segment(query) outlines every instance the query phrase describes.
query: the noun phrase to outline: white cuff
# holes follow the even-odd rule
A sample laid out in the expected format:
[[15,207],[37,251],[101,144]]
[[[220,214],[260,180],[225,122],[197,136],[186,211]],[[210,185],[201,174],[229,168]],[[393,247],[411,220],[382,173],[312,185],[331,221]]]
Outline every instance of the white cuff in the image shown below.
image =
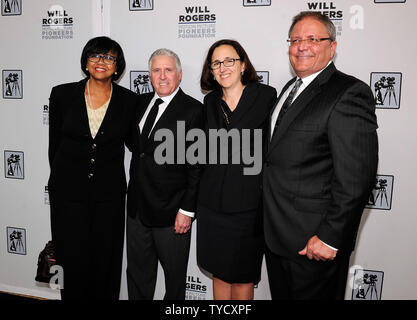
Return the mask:
[[329,245],[322,241],[322,243],[328,247],[333,250],[337,251],[339,250]]
[[180,208],[179,211],[181,213],[192,218],[194,218],[195,214],[196,213],[192,212],[186,211]]

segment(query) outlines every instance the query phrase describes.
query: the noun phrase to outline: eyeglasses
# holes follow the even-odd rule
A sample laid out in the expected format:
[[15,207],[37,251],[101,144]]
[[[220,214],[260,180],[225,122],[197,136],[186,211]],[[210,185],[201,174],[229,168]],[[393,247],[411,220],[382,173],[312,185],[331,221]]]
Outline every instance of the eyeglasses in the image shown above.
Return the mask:
[[105,65],[111,65],[115,63],[117,59],[116,57],[109,55],[91,54],[87,57],[90,62],[97,63],[102,59]]
[[289,46],[295,46],[299,45],[303,42],[306,42],[306,44],[311,46],[313,45],[317,45],[322,41],[328,40],[333,41],[330,37],[324,38],[319,38],[309,37],[311,38],[303,39],[288,39],[287,42]]
[[215,61],[210,64],[210,66],[212,70],[219,69],[222,63],[224,66],[225,67],[230,67],[234,66],[236,60],[242,60],[239,58],[228,58],[223,61]]

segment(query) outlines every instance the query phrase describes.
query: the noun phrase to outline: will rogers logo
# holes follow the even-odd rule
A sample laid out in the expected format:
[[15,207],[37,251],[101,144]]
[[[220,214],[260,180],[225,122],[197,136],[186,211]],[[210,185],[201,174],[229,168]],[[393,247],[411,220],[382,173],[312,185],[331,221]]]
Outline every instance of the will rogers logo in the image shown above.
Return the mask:
[[212,12],[207,6],[192,6],[190,7],[185,7],[185,13],[178,16],[178,38],[213,38],[216,34],[216,30],[215,26],[216,22],[216,14]]
[[50,7],[47,11],[47,16],[42,19],[42,39],[73,39],[73,32],[74,18],[70,16],[68,12],[61,6],[55,5]]

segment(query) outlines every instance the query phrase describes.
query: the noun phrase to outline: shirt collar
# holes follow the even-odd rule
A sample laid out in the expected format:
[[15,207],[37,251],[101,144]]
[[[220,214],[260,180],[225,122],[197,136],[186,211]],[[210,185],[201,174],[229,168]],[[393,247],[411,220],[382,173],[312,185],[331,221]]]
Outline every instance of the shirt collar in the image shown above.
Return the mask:
[[[302,78],[303,86],[306,87],[315,79],[318,75],[332,63],[332,59],[331,61],[329,61],[325,68],[324,68],[319,71],[304,78]],[[299,79],[298,75],[297,78],[298,79]]]
[[154,96],[151,102],[153,104],[158,98],[162,99],[165,104],[168,105],[172,100],[179,90],[179,87],[177,87],[175,91],[171,94],[169,96],[161,97],[155,92]]

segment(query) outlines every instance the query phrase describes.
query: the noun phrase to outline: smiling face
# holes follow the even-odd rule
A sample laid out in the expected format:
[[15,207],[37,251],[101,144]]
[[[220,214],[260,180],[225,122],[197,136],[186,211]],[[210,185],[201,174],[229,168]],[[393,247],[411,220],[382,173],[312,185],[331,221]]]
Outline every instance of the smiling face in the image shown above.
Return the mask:
[[[223,63],[221,63],[219,68],[212,70],[212,74],[213,74],[216,80],[222,88],[231,88],[237,85],[242,85],[241,78],[241,74],[245,69],[245,64],[240,61],[241,60],[236,60],[233,66],[229,67],[225,67]],[[240,59],[240,58],[233,46],[229,45],[221,45],[214,50],[211,59],[211,63],[216,62],[224,62],[227,59],[233,58]]]
[[[105,64],[102,58],[97,62],[91,62],[88,58],[87,61],[87,68],[91,78],[95,80],[102,81],[110,81],[112,76],[115,72],[117,69],[117,62],[112,63],[114,64],[108,65],[110,64]],[[106,53],[100,53],[100,55],[110,55],[117,58],[116,54],[110,51]]]
[[[316,44],[310,45],[303,41],[299,44],[290,46],[289,51],[289,59],[295,73],[302,78],[306,77],[321,70],[326,67],[329,61],[333,58],[337,44],[336,41],[325,40]],[[317,19],[310,17],[306,17],[296,23],[291,33],[290,38],[292,39],[325,38],[330,37],[324,24]]]
[[169,56],[165,55],[158,55],[153,58],[151,62],[150,71],[150,78],[153,86],[155,90],[159,97],[169,96],[171,94],[176,90],[180,83],[182,78],[182,70],[178,72],[174,57]]

